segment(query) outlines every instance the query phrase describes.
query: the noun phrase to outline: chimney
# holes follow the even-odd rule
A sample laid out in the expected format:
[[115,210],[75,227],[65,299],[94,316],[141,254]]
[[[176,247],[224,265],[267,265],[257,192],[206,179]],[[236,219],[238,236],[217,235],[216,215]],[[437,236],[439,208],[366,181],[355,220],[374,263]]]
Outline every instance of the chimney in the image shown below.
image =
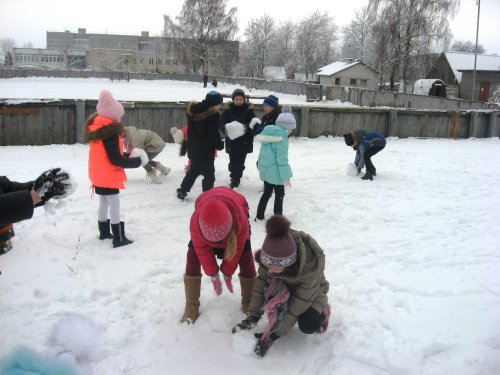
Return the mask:
[[149,37],[149,31],[141,31],[141,37]]

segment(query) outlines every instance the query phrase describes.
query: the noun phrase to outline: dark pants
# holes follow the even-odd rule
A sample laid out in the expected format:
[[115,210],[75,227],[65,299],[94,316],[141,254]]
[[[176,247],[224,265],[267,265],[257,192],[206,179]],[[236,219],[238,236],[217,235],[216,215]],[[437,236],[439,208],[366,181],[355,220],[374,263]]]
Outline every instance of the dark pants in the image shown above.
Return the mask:
[[366,171],[371,174],[375,174],[375,168],[371,160],[371,157],[378,153],[380,151],[385,148],[385,145],[381,146],[373,146],[368,149],[364,154],[364,160],[366,167]]
[[[246,278],[253,278],[256,276],[256,272],[255,265],[252,252],[250,240],[247,240],[241,257],[239,261],[239,276]],[[185,275],[190,276],[197,276],[201,275],[201,265],[194,249],[191,242],[190,242],[188,246],[187,258],[186,263]],[[214,257],[218,254],[223,255],[223,249],[214,249]]]
[[245,162],[247,155],[246,153],[242,154],[237,154],[237,155],[230,153],[229,156],[230,161],[228,165],[228,169],[230,174],[231,181],[237,185],[239,185],[242,176],[245,169]]
[[309,308],[306,312],[299,316],[298,321],[298,325],[300,330],[304,333],[308,334],[312,334],[316,332],[320,326],[324,318],[323,318],[322,314],[318,312],[313,308]]
[[274,185],[269,183],[265,181],[264,184],[264,190],[259,202],[257,210],[257,219],[263,220],[268,201],[272,195],[273,190],[275,194],[274,207],[274,214],[282,215],[283,209],[283,201],[285,194],[285,189],[284,185]]
[[202,188],[203,192],[210,190],[214,186],[215,180],[215,175],[214,158],[209,160],[199,161],[193,161],[191,166],[187,172],[181,184],[180,189],[186,193],[190,191],[196,180],[198,176],[202,175],[204,177],[202,181]]

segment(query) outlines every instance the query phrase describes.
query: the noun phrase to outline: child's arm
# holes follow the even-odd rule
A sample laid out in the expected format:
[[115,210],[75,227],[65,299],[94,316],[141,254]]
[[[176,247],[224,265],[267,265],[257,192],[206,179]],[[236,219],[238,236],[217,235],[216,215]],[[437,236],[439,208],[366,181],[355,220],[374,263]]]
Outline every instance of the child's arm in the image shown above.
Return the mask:
[[125,157],[120,153],[119,144],[119,136],[117,135],[109,138],[103,141],[104,146],[108,157],[112,164],[124,168],[138,168],[141,164],[141,158],[139,157],[129,158]]

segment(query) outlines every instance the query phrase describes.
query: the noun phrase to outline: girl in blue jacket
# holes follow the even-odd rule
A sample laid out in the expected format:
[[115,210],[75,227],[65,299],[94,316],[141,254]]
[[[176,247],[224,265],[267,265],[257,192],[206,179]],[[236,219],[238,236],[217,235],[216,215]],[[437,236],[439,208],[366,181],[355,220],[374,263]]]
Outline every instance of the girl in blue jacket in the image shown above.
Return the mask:
[[283,201],[285,193],[285,186],[290,186],[290,178],[293,176],[291,168],[288,162],[288,133],[296,127],[296,122],[294,117],[289,108],[284,108],[283,112],[277,118],[275,125],[269,125],[264,128],[260,134],[255,137],[257,141],[261,142],[261,146],[258,161],[258,166],[260,177],[264,182],[264,190],[259,202],[255,221],[265,219],[264,214],[269,200],[273,192],[275,193],[274,208],[274,214],[282,215],[283,209]]

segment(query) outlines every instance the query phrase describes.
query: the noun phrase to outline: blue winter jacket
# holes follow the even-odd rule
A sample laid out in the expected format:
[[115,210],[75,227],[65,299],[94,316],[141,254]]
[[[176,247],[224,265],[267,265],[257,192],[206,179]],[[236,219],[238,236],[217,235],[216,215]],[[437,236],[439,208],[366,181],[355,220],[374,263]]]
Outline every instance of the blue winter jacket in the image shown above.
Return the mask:
[[258,167],[261,179],[271,184],[278,185],[283,185],[285,180],[289,180],[293,175],[291,168],[288,162],[288,135],[286,130],[276,125],[267,125],[255,139],[261,143],[260,151],[258,159]]
[[356,150],[355,164],[358,169],[363,168],[365,164],[364,159],[364,153],[372,147],[376,146],[381,147],[386,145],[386,140],[384,136],[378,132],[374,131],[372,132],[368,132],[364,134],[362,140]]

